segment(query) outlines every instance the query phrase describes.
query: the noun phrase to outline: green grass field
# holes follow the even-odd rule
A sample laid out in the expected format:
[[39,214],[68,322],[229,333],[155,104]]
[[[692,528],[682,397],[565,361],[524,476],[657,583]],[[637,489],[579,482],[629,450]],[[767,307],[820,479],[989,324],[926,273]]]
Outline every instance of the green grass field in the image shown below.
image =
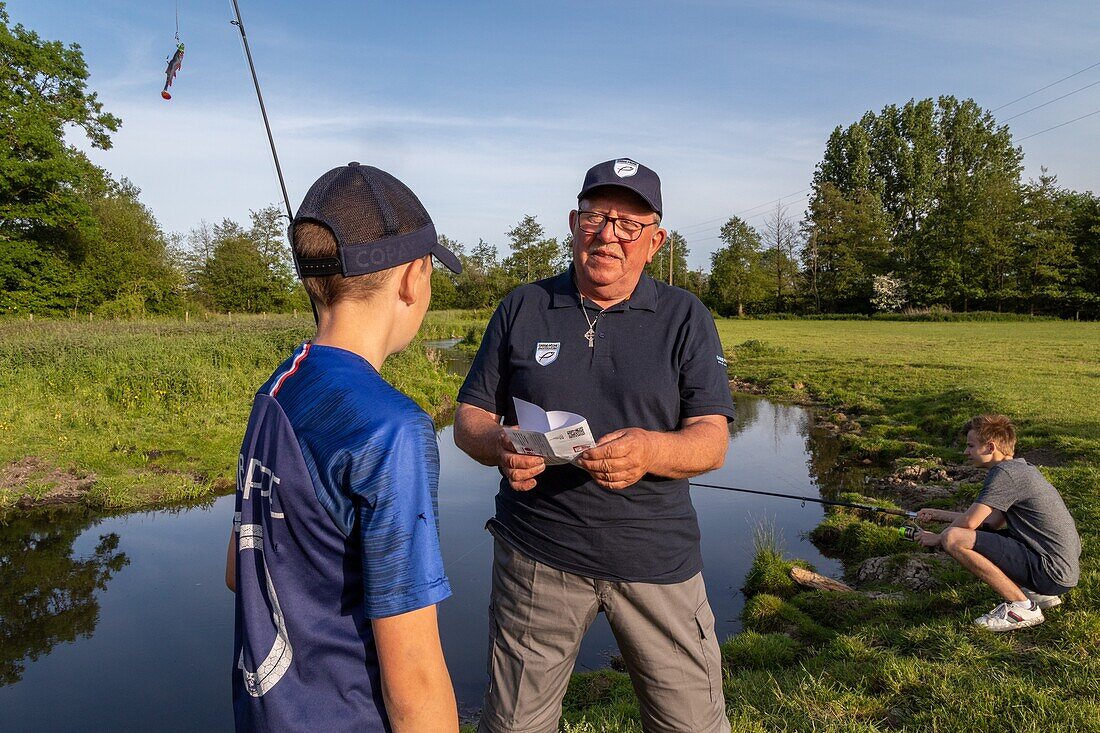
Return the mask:
[[[298,316],[219,316],[189,321],[0,321],[0,468],[22,461],[26,476],[20,488],[0,489],[0,514],[11,509],[22,494],[41,495],[60,485],[95,478],[81,504],[96,509],[118,511],[199,499],[231,491],[237,456],[253,393],[294,347],[313,333],[310,315]],[[382,374],[437,418],[448,416],[460,381],[433,362],[417,341],[410,349],[387,360]],[[424,330],[429,338],[444,338],[450,333],[435,316]]]

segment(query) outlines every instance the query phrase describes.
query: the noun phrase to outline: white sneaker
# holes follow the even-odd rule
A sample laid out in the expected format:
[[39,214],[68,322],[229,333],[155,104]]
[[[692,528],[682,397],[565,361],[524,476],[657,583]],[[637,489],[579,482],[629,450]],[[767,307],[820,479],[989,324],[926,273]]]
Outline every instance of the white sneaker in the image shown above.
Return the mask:
[[1041,610],[1037,607],[1033,609],[1019,609],[1006,602],[1000,604],[991,611],[975,619],[974,624],[994,632],[1002,632],[1039,625],[1045,620]]
[[1032,601],[1037,605],[1039,609],[1048,609],[1060,605],[1062,601],[1061,597],[1056,595],[1047,595],[1038,593],[1028,588],[1020,586],[1020,589],[1028,599]]

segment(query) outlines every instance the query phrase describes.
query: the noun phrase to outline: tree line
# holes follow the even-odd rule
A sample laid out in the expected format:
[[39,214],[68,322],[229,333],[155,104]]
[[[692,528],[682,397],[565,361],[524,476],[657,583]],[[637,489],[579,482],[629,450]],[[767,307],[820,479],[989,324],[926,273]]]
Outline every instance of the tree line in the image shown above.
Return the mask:
[[[1022,181],[1023,156],[1007,129],[973,101],[947,96],[888,106],[832,131],[816,169],[805,212],[778,204],[758,228],[735,216],[723,224],[709,270],[688,268],[689,242],[676,230],[646,268],[651,275],[694,292],[718,315],[774,313],[867,313],[907,309],[985,310],[1100,318],[1100,198],[1064,189],[1045,169],[1036,180]],[[126,317],[204,309],[239,312],[269,312],[308,308],[308,300],[295,278],[285,235],[285,219],[275,205],[252,211],[248,222],[201,223],[185,234],[165,234],[131,182],[113,177],[64,139],[66,129],[80,130],[94,148],[107,149],[122,120],[108,113],[87,85],[88,71],[79,45],[46,40],[11,20],[0,1],[0,133],[8,144],[0,148],[0,314],[96,313]],[[473,247],[440,236],[464,263],[462,275],[439,269],[433,274],[434,308],[490,308],[514,286],[562,271],[572,258],[570,236],[551,237],[533,215],[524,215],[506,234],[506,255],[481,238]]]
[[983,310],[1094,318],[1100,316],[1100,197],[1059,187],[1056,178],[1044,169],[1037,179],[1022,181],[1023,152],[1012,143],[1010,130],[972,100],[946,96],[884,107],[879,113],[867,112],[857,123],[833,129],[814,175],[808,208],[799,222],[779,205],[759,231],[734,216],[721,228],[722,247],[713,254],[705,301],[722,315],[766,311],[865,313],[913,308],[940,308],[957,311]]

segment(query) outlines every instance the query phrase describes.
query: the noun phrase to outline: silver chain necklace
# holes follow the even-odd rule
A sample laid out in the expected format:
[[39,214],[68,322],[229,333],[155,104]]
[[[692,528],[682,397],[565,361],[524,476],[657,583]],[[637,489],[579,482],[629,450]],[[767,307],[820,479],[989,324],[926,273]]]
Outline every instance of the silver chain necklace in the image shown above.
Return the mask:
[[599,311],[594,319],[590,319],[587,314],[587,310],[584,304],[584,296],[580,294],[580,307],[587,323],[590,326],[584,336],[587,340],[589,348],[594,348],[594,342],[596,334],[594,329],[599,319],[610,306]]

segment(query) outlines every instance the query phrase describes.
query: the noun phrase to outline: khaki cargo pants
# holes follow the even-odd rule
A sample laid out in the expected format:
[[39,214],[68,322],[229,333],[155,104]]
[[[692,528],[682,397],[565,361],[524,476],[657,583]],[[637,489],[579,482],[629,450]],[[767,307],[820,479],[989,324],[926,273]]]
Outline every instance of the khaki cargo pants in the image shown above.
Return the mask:
[[707,599],[701,573],[682,583],[667,585],[596,580],[558,570],[532,559],[497,539],[495,543],[490,615],[489,678],[479,729],[479,733],[553,733],[558,730],[563,698],[582,639],[600,609],[606,614],[639,701],[643,728],[648,733],[730,733],[723,696],[720,654],[714,631],[714,618]]

